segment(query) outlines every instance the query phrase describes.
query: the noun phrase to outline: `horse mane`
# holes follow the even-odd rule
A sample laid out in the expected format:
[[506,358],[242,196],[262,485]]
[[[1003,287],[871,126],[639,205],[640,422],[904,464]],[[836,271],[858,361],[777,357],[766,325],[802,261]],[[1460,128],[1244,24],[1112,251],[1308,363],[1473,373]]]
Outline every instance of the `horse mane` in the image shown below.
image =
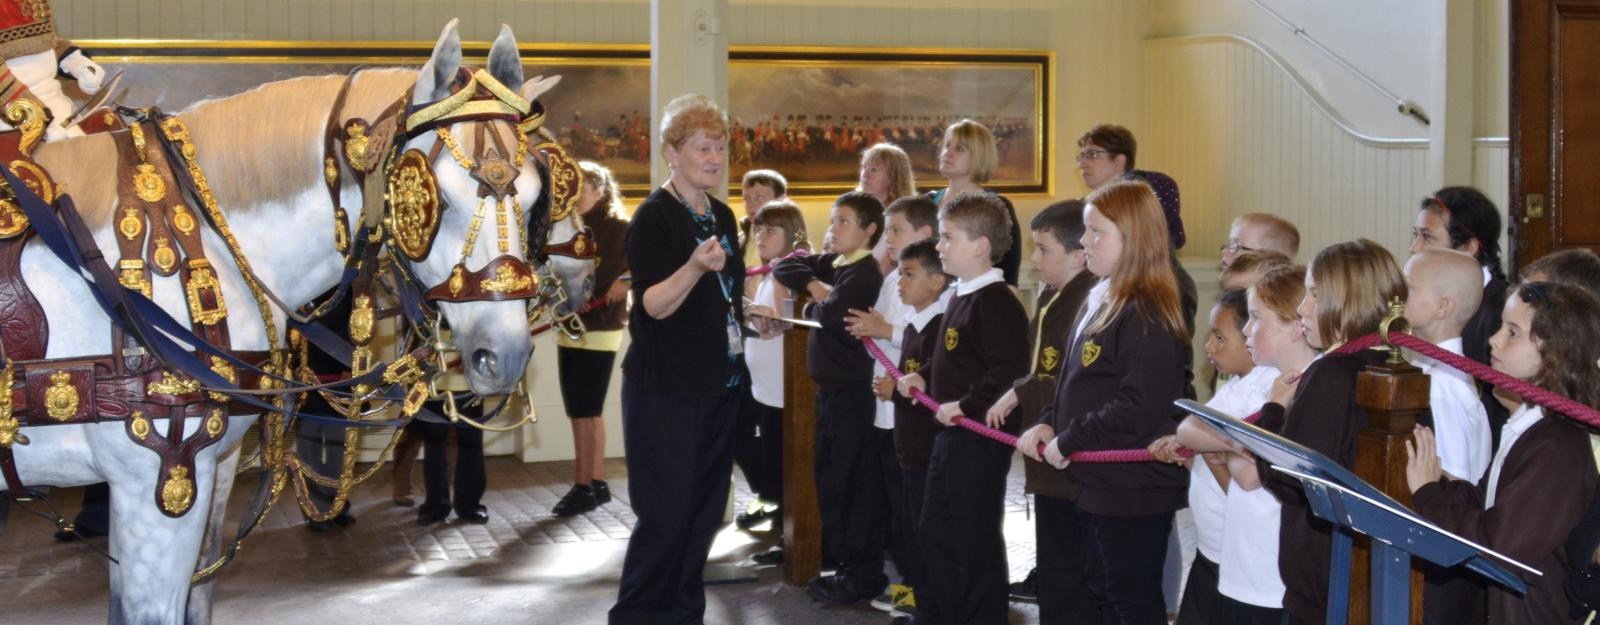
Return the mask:
[[[322,188],[323,131],[333,102],[345,76],[330,75],[294,78],[268,83],[236,95],[201,101],[177,115],[187,127],[198,152],[199,164],[221,208],[226,212],[243,212],[271,203],[292,200],[310,188]],[[94,230],[109,224],[116,212],[117,189],[117,154],[109,135],[98,134],[39,145],[34,156],[72,196],[87,225]],[[393,101],[409,94],[417,71],[397,68],[360,71],[346,96],[343,118],[361,117],[371,122]]]

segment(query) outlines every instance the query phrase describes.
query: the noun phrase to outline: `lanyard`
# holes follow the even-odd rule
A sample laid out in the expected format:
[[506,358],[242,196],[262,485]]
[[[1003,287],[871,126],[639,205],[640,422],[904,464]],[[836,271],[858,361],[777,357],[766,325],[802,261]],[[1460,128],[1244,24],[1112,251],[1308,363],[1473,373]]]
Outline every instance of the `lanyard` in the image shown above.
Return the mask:
[[[677,190],[675,184],[670,181],[666,184],[672,194],[688,212],[694,224],[705,238],[695,237],[697,246],[714,237],[729,257],[737,258],[726,235],[718,232],[716,217],[709,195],[706,196],[706,207],[704,213],[696,213],[694,209]],[[729,362],[735,362],[743,352],[743,341],[736,315],[732,296],[733,280],[726,272],[720,271],[716,273],[724,300],[728,306],[726,321],[728,340],[726,351]],[[737,369],[728,381],[728,389],[738,385],[741,379]]]

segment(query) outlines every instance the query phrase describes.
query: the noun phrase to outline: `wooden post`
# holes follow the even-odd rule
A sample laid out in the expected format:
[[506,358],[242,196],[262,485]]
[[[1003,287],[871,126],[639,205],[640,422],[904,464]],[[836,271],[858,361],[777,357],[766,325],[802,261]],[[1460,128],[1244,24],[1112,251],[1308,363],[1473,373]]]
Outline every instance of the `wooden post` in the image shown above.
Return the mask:
[[821,533],[819,507],[814,476],[815,420],[816,387],[807,370],[807,341],[809,330],[796,327],[784,332],[784,390],[783,492],[782,513],[783,519],[784,581],[792,585],[802,585],[821,572]]
[[[1397,347],[1391,356],[1386,363],[1369,367],[1357,376],[1357,402],[1369,415],[1369,423],[1358,435],[1355,472],[1363,480],[1409,507],[1412,499],[1405,476],[1407,459],[1405,445],[1410,440],[1419,413],[1429,405],[1429,377],[1401,359]],[[1370,621],[1370,551],[1366,537],[1358,535],[1353,553],[1349,624],[1368,625]],[[1422,575],[1413,563],[1410,592],[1412,608],[1409,621],[1413,625],[1420,625],[1422,617]]]

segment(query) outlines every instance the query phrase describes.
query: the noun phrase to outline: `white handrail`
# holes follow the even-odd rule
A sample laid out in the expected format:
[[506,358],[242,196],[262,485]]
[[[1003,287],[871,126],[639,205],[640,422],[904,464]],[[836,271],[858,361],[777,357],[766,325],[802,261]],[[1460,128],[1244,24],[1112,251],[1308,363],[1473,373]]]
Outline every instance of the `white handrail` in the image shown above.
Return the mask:
[[1361,70],[1311,36],[1305,29],[1291,22],[1282,15],[1268,6],[1261,0],[1251,0],[1252,4],[1272,17],[1287,28],[1295,35],[1304,40],[1317,50],[1333,60],[1342,67],[1395,103],[1399,114],[1411,116],[1426,125],[1431,125],[1430,119],[1415,102],[1404,98],[1385,87]]

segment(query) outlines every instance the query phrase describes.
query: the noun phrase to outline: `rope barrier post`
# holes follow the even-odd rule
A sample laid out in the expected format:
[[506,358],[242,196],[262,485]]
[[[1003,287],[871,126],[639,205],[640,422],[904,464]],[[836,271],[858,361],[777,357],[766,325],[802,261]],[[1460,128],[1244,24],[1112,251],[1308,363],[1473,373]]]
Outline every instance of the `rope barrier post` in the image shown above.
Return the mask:
[[[1410,506],[1411,498],[1405,475],[1406,448],[1419,414],[1428,406],[1430,381],[1428,376],[1402,358],[1392,357],[1382,364],[1372,365],[1357,376],[1357,404],[1369,414],[1369,422],[1358,434],[1355,467],[1358,476],[1394,499]],[[1371,595],[1373,568],[1370,540],[1364,536],[1356,538],[1352,564],[1350,621],[1352,625],[1369,623],[1373,605],[1378,599]],[[1421,624],[1422,578],[1420,570],[1410,565],[1410,624]],[[1402,573],[1391,566],[1388,574]],[[1383,602],[1392,603],[1394,598],[1385,598]]]
[[[784,579],[790,585],[801,586],[820,573],[822,543],[819,505],[816,489],[813,452],[816,441],[816,387],[807,370],[807,341],[809,330],[795,326],[784,333],[783,486],[782,515],[783,519]],[[804,293],[795,293],[795,311],[800,310]]]

